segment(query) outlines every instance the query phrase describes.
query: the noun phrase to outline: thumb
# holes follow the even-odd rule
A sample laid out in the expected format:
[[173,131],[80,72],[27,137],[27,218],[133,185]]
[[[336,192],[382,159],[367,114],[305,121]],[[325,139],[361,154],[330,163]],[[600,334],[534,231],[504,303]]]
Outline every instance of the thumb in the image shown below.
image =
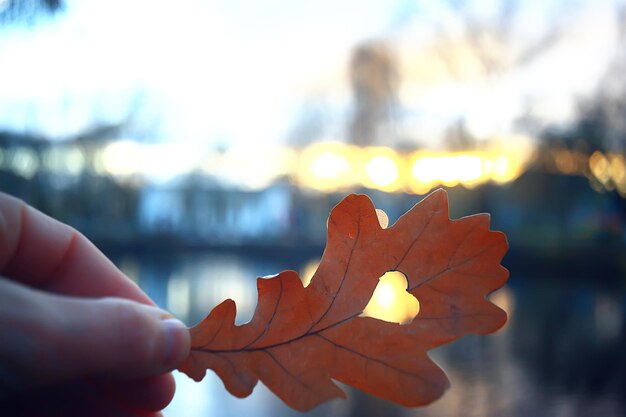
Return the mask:
[[149,376],[170,371],[189,354],[190,344],[190,335],[183,323],[162,310],[125,299],[109,298],[95,300],[75,299],[60,297],[57,307],[58,334],[49,341],[54,355],[50,357],[72,366],[64,365],[63,371],[73,368],[76,374],[80,374],[129,378]]
[[64,381],[86,376],[109,377],[120,379],[131,379],[154,375],[170,371],[189,354],[190,344],[189,332],[183,324],[158,308],[123,299],[110,298],[98,299],[75,298],[48,294],[0,279],[0,331],[3,341],[0,351],[0,376],[17,376],[16,382],[23,387]]

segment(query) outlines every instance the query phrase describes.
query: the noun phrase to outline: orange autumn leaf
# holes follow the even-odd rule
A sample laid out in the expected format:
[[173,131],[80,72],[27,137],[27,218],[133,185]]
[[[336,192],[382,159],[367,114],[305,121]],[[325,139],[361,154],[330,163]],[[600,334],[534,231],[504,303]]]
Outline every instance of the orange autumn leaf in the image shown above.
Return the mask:
[[[259,380],[291,407],[303,411],[345,394],[332,380],[337,380],[384,399],[408,406],[425,405],[439,398],[449,385],[446,375],[427,355],[428,350],[470,334],[486,334],[498,330],[506,321],[506,313],[487,300],[486,295],[501,287],[508,277],[508,271],[499,264],[508,247],[504,233],[489,231],[489,214],[479,214],[456,220],[449,220],[447,196],[442,189],[429,195],[405,214],[391,228],[382,228],[371,200],[365,195],[349,195],[333,209],[329,218],[327,244],[319,266],[308,286],[304,287],[296,272],[287,270],[274,277],[257,279],[258,304],[251,322],[240,326],[234,324],[236,308],[232,300],[223,301],[201,322],[191,329],[192,341],[191,355],[178,368],[197,381],[202,380],[208,368],[214,370],[234,396],[243,397],[249,395]],[[402,325],[362,316],[381,276],[388,271],[400,271],[407,277],[409,292],[419,300],[419,313],[410,323]]]

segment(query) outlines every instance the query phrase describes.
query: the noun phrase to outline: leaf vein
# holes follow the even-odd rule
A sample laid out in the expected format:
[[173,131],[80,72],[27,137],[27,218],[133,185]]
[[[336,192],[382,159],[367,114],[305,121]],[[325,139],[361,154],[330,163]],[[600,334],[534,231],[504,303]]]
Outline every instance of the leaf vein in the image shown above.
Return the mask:
[[335,302],[342,288],[348,274],[349,269],[351,264],[352,258],[360,236],[361,226],[360,220],[357,224],[357,232],[349,254],[345,269],[341,280],[336,292],[332,297],[332,299],[329,305],[323,314],[319,318],[316,322],[312,324],[303,336],[308,334],[313,329],[324,319],[331,309]]
[[249,347],[255,343],[265,335],[271,326],[272,323],[276,316],[277,310],[281,300],[283,292],[283,285],[282,280],[279,280],[280,289],[276,303],[275,303],[273,311],[271,316],[262,332],[255,338],[241,349],[244,350]]
[[418,374],[414,374],[403,369],[387,363],[379,359],[375,358],[369,357],[351,348],[336,342],[333,340],[318,333],[314,335],[325,340],[333,345],[338,348],[358,356],[368,361],[378,363],[382,365],[387,368],[391,369],[399,373],[412,377],[416,378],[424,382],[427,382],[425,378]]
[[310,391],[315,392],[315,390],[310,386],[300,379],[295,375],[286,367],[268,350],[264,350],[263,352],[265,352],[288,376],[297,382],[305,388]]
[[439,208],[431,213],[429,217],[420,231],[409,246],[401,258],[393,269],[397,269],[404,261],[415,245],[421,238],[423,234],[430,224],[432,220],[440,211]]

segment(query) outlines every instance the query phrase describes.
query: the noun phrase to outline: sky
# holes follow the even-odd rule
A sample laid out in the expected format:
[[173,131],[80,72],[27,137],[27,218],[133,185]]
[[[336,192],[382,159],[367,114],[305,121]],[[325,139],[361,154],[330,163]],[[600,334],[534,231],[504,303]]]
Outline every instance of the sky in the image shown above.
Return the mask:
[[[455,118],[463,120],[472,134],[478,137],[504,136],[514,132],[516,122],[528,113],[547,124],[566,125],[575,119],[579,100],[592,95],[617,50],[619,33],[615,18],[616,2],[550,2],[526,1],[513,20],[504,22],[502,29],[484,43],[487,54],[496,64],[492,74],[486,74],[479,59],[464,35],[464,21],[458,14],[436,6],[422,12],[423,20],[435,20],[437,25],[423,25],[420,20],[395,34],[401,57],[405,57],[405,79],[400,94],[405,105],[415,116],[415,136],[436,136]],[[453,57],[462,60],[457,69],[457,74],[447,74],[445,66],[441,65],[440,50],[435,53],[427,46],[441,43],[441,32],[450,40],[439,47],[454,51]],[[493,21],[494,2],[476,2],[483,5],[466,14],[482,17],[482,22],[489,26]],[[534,49],[539,49],[534,59],[521,60],[525,53]],[[543,42],[554,33],[555,40],[551,43]]]
[[[563,38],[539,59],[521,66],[507,65],[506,58],[495,75],[471,70],[473,59],[464,39],[464,15],[486,22],[494,21],[500,1],[470,1],[461,10],[440,6],[438,2],[367,0],[322,0],[313,2],[220,0],[180,0],[175,3],[157,0],[112,1],[67,0],[66,11],[29,29],[15,25],[0,28],[0,128],[38,134],[60,140],[100,123],[113,123],[133,118],[126,138],[158,142],[172,141],[214,147],[259,146],[284,143],[309,102],[321,102],[330,115],[329,139],[343,139],[353,107],[348,71],[351,53],[356,45],[373,40],[388,41],[396,55],[401,79],[398,96],[401,107],[400,129],[417,140],[437,139],[454,120],[463,119],[478,137],[512,134],[514,122],[531,106],[540,117],[560,123],[572,120],[576,97],[591,93],[615,51],[618,33],[614,13],[617,0],[564,2],[532,0],[524,3],[505,43],[493,47],[502,49],[500,56],[514,56],[556,25],[562,28]],[[440,50],[454,51],[457,69],[452,71],[441,64]]]

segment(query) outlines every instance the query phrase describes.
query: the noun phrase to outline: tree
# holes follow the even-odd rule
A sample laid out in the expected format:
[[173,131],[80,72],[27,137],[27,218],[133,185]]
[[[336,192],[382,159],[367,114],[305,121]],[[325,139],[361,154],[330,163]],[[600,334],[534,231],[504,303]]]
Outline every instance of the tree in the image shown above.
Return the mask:
[[61,11],[64,6],[63,0],[5,0],[4,2],[0,2],[0,24],[15,23],[19,22],[22,23],[32,24],[42,15],[55,13]]
[[387,126],[393,121],[394,111],[397,104],[396,95],[399,79],[394,57],[389,47],[384,42],[370,42],[357,47],[352,57],[350,68],[350,76],[354,98],[355,111],[350,125],[349,134],[351,142],[358,145],[370,145],[378,141],[382,135],[381,128]]

